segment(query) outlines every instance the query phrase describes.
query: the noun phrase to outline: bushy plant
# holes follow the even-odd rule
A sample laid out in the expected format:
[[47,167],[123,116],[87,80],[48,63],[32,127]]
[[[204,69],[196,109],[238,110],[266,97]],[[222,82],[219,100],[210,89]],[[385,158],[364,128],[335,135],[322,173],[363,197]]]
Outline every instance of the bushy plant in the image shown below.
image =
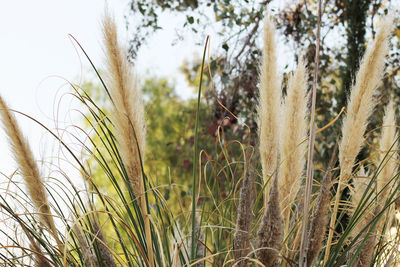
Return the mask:
[[[141,92],[136,86],[126,52],[119,43],[114,19],[106,13],[103,24],[107,68],[103,78],[93,66],[111,104],[107,111],[97,104],[86,91],[73,85],[73,96],[88,110],[83,113],[89,129],[86,140],[80,142],[81,148],[88,157],[83,160],[56,134],[37,121],[38,125],[47,129],[74,160],[84,182],[85,188],[78,188],[70,177],[44,181],[28,143],[18,126],[13,112],[0,96],[0,115],[24,185],[7,176],[8,185],[0,196],[0,208],[6,224],[15,226],[15,231],[1,228],[0,258],[6,266],[275,266],[344,266],[397,265],[399,255],[397,223],[393,216],[400,191],[398,177],[397,138],[394,104],[390,104],[386,109],[379,143],[378,160],[368,159],[356,160],[364,141],[367,123],[376,103],[374,95],[384,75],[384,60],[388,50],[388,41],[393,25],[393,15],[383,18],[375,39],[369,44],[353,84],[346,115],[337,147],[331,151],[331,162],[323,164],[326,168],[322,181],[313,181],[312,149],[316,134],[324,130],[329,131],[329,126],[317,130],[308,106],[309,97],[307,63],[300,59],[297,69],[289,79],[286,96],[282,96],[277,60],[274,23],[266,17],[264,27],[264,48],[259,68],[258,145],[225,139],[222,127],[216,131],[217,135],[212,153],[200,146],[201,80],[197,100],[194,104],[192,179],[188,192],[191,198],[191,205],[179,205],[166,199],[164,188],[174,188],[181,185],[167,182],[169,173],[161,172],[162,179],[153,179],[151,172],[157,171],[157,163],[146,158],[146,136],[158,133],[146,131],[145,111]],[[203,77],[207,45],[206,41],[201,69],[200,80]],[[351,191],[349,198],[343,195],[344,188]],[[313,186],[313,191],[307,191],[307,185]],[[179,202],[179,194],[171,200]],[[157,157],[157,151],[152,151],[153,157]],[[98,181],[101,176],[107,181]]]

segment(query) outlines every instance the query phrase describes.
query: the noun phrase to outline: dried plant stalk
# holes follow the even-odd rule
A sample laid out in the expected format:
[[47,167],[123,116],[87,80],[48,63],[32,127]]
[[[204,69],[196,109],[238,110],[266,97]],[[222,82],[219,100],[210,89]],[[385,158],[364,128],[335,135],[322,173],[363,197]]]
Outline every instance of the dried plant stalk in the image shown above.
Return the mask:
[[145,136],[146,134],[144,116],[144,108],[141,93],[137,88],[133,76],[133,72],[127,58],[127,53],[125,49],[122,49],[118,42],[117,30],[115,20],[107,13],[103,20],[104,40],[107,58],[107,67],[109,74],[108,84],[110,93],[114,104],[113,117],[112,117],[116,131],[115,135],[119,145],[119,149],[129,180],[142,212],[144,219],[148,258],[151,266],[154,266],[154,258],[151,235],[150,221],[146,203],[143,178],[142,174],[141,161],[144,157],[145,145]]
[[45,187],[39,172],[39,169],[36,163],[32,152],[26,139],[22,134],[14,115],[10,111],[2,97],[0,97],[0,113],[3,123],[3,127],[8,137],[14,157],[19,166],[21,173],[23,177],[31,199],[32,199],[33,203],[39,214],[40,221],[48,228],[48,230],[56,241],[59,251],[64,252],[64,246],[58,236],[54,220],[50,208]]
[[352,88],[348,106],[348,112],[343,122],[342,137],[339,149],[340,177],[339,175],[338,186],[331,219],[326,251],[324,263],[326,263],[330,253],[330,248],[332,243],[333,233],[335,227],[340,198],[343,186],[347,182],[350,177],[355,160],[362,146],[364,140],[363,136],[367,125],[368,119],[375,105],[375,101],[373,101],[373,95],[375,91],[380,84],[384,74],[384,60],[388,52],[388,39],[392,30],[393,24],[393,16],[387,16],[382,22],[375,39],[368,45],[356,76],[356,81]]
[[236,229],[235,229],[233,246],[235,259],[238,263],[238,267],[244,267],[248,265],[247,259],[244,259],[250,251],[250,232],[252,220],[252,209],[254,202],[254,171],[253,171],[250,158],[246,158],[245,172],[240,193],[238,209],[236,223]]
[[98,265],[97,261],[94,256],[87,242],[82,234],[82,232],[78,224],[74,224],[73,228],[73,232],[74,232],[76,237],[81,251],[82,251],[82,255],[84,260],[84,266],[93,267],[97,267]]
[[277,174],[275,174],[272,184],[266,209],[265,209],[258,232],[258,242],[257,247],[258,249],[256,253],[258,260],[266,266],[273,266],[277,262],[280,251],[283,245],[283,241],[282,218],[279,197],[279,191],[277,178]]
[[318,82],[318,78],[320,59],[320,41],[321,29],[322,7],[322,0],[318,0],[317,32],[316,33],[316,46],[314,60],[315,65],[313,79],[311,95],[310,127],[309,128],[308,152],[307,157],[307,167],[305,185],[303,207],[303,215],[302,226],[301,239],[299,261],[299,266],[303,267],[307,266],[307,255],[306,251],[309,242],[308,237],[308,222],[310,210],[310,205],[312,192],[313,176],[313,167],[314,169],[313,160],[314,151],[316,132],[315,116],[316,104],[316,97]]
[[311,220],[311,224],[309,234],[309,243],[307,249],[307,266],[312,266],[313,261],[317,257],[323,246],[323,241],[329,221],[329,216],[327,211],[329,210],[331,195],[330,191],[331,187],[331,183],[333,174],[333,169],[337,161],[336,154],[337,144],[331,157],[327,171],[325,174],[321,183],[321,187],[319,191],[317,203]]
[[260,146],[260,151],[263,174],[263,180],[266,185],[264,192],[264,198],[266,204],[270,190],[268,182],[276,169],[279,144],[279,139],[281,99],[280,77],[277,72],[277,62],[275,34],[275,27],[273,22],[268,18],[266,18],[264,24],[264,45],[262,59],[260,67],[260,85],[259,94],[258,117],[258,130]]
[[357,258],[355,265],[355,267],[358,267],[371,266],[373,258],[373,255],[376,243],[376,236],[372,232],[368,237],[364,244],[362,249],[361,249],[360,253]]
[[106,239],[103,234],[102,230],[99,225],[99,224],[96,219],[94,219],[92,224],[95,237],[97,241],[99,252],[101,259],[100,259],[103,265],[109,267],[115,267],[117,266],[108,246],[107,248],[107,243]]
[[283,108],[284,115],[283,122],[283,130],[281,136],[280,152],[282,163],[280,167],[278,183],[279,187],[281,207],[285,224],[285,236],[289,230],[290,214],[290,206],[294,201],[299,190],[304,169],[306,149],[307,129],[308,123],[306,118],[307,112],[307,75],[306,66],[302,59],[300,60],[297,69],[294,74],[289,80],[287,94]]

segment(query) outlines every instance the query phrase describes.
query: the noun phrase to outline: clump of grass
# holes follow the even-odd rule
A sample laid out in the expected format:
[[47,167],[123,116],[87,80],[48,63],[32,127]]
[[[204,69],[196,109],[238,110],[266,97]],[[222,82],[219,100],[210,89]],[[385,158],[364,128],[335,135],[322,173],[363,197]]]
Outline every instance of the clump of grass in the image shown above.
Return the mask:
[[[289,80],[287,94],[283,106],[277,64],[275,28],[270,18],[265,19],[263,56],[260,64],[259,135],[259,149],[262,173],[258,175],[256,152],[249,142],[245,150],[240,142],[219,140],[221,153],[214,159],[204,151],[198,153],[200,86],[197,104],[193,168],[192,211],[182,209],[181,214],[173,214],[160,190],[163,185],[153,183],[146,174],[143,167],[144,162],[146,130],[143,102],[124,49],[119,43],[114,19],[107,13],[103,21],[107,71],[107,79],[100,78],[112,104],[111,116],[94,102],[88,93],[73,85],[75,98],[87,108],[86,119],[92,133],[87,134],[89,144],[81,142],[82,148],[91,158],[83,163],[64,142],[42,124],[73,157],[89,186],[84,190],[76,188],[68,176],[64,177],[68,183],[55,179],[45,185],[28,144],[18,127],[14,116],[0,96],[0,114],[28,193],[9,177],[9,181],[18,193],[13,195],[6,191],[8,196],[21,205],[30,201],[37,214],[29,213],[30,204],[20,213],[13,209],[4,196],[0,195],[1,212],[17,225],[29,243],[29,248],[15,236],[0,229],[12,245],[0,241],[0,259],[13,266],[32,264],[36,266],[228,266],[247,266],[253,264],[268,266],[304,265],[304,256],[299,260],[301,219],[310,227],[306,252],[307,266],[339,266],[344,264],[363,266],[393,262],[398,253],[389,249],[391,241],[384,235],[391,223],[391,211],[400,191],[398,180],[397,137],[393,102],[386,109],[380,142],[379,162],[375,171],[364,172],[364,162],[355,167],[355,160],[363,144],[363,137],[369,117],[374,107],[373,95],[383,76],[384,62],[393,19],[390,15],[384,19],[374,41],[368,46],[352,89],[337,158],[335,149],[317,193],[311,204],[314,213],[311,218],[300,216],[306,208],[296,204],[296,195],[302,197],[303,172],[305,163],[307,131],[307,70],[305,62],[299,61],[297,69]],[[243,159],[229,159],[228,149],[232,143],[239,144],[243,152]],[[337,216],[349,215],[349,220],[340,234],[335,235]],[[218,187],[220,176],[227,177],[230,196],[220,196],[220,191],[227,189]],[[353,184],[350,203],[340,202],[343,189],[349,184]],[[93,175],[107,179],[110,188],[100,187]],[[331,187],[338,171],[337,191],[331,204]],[[207,194],[205,203],[200,204],[199,197],[205,190]],[[99,171],[92,174],[87,166],[95,165]],[[53,219],[52,210],[60,219],[60,227]],[[208,160],[202,169],[203,154]],[[61,228],[69,235],[62,236]],[[360,169],[355,177],[353,169]],[[20,250],[17,254],[10,247]],[[329,215],[330,205],[334,208]],[[223,163],[217,160],[223,156]],[[335,167],[338,158],[340,166]],[[330,214],[332,218],[328,227]]]
[[154,259],[150,226],[150,221],[145,196],[144,178],[142,168],[141,155],[144,155],[145,147],[145,134],[144,111],[143,102],[140,91],[136,88],[136,84],[133,78],[133,73],[130,65],[128,61],[126,50],[121,47],[118,40],[116,22],[107,12],[103,21],[104,41],[107,53],[107,66],[109,77],[108,82],[108,86],[114,106],[112,120],[116,129],[115,133],[123,163],[134,193],[138,200],[142,214],[144,217],[146,235],[147,249],[150,264],[153,266]]
[[340,203],[340,199],[343,188],[346,185],[350,178],[355,160],[361,149],[364,140],[363,136],[367,125],[368,119],[376,103],[373,98],[374,93],[381,83],[383,78],[385,65],[384,60],[388,52],[388,39],[392,30],[393,20],[393,16],[387,16],[382,22],[375,38],[372,43],[368,45],[360,65],[359,71],[357,72],[355,84],[352,87],[347,110],[347,115],[343,121],[342,136],[339,148],[339,153],[340,175],[338,179],[338,185],[331,219],[326,251],[325,256],[325,262],[328,259],[336,222],[336,218]]

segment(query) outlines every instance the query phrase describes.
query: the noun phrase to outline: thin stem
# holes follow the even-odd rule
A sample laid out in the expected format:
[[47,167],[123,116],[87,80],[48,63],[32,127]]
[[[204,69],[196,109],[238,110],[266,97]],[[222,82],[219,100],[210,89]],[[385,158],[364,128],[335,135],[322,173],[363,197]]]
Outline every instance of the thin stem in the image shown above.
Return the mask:
[[196,239],[195,235],[196,229],[196,222],[195,218],[196,214],[196,192],[197,176],[196,178],[197,172],[197,167],[196,169],[198,158],[198,140],[199,114],[201,94],[202,83],[203,73],[207,47],[209,40],[209,36],[207,36],[205,44],[204,49],[201,67],[200,74],[200,80],[198,93],[197,106],[196,114],[195,129],[194,152],[193,168],[192,199],[192,224],[191,247],[191,261],[194,262],[196,255],[196,245],[195,247]]
[[318,77],[320,56],[320,35],[321,21],[322,11],[321,4],[322,0],[318,0],[318,12],[317,31],[316,40],[315,65],[313,81],[312,90],[312,98],[311,113],[310,124],[309,145],[307,163],[307,172],[303,214],[302,233],[300,252],[300,259],[299,266],[302,267],[307,266],[306,250],[308,246],[308,223],[310,203],[312,190],[313,176],[313,155],[315,140],[315,117],[316,95],[318,81]]

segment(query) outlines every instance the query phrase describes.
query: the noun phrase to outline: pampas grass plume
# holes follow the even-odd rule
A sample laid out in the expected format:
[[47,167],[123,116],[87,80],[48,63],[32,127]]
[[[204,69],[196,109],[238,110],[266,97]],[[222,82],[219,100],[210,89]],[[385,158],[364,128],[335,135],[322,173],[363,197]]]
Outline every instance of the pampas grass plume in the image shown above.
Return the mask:
[[381,83],[384,73],[384,60],[388,52],[388,39],[393,27],[393,16],[388,15],[382,21],[376,36],[374,40],[368,45],[360,65],[359,71],[357,72],[355,84],[352,86],[351,93],[347,110],[347,116],[344,118],[342,130],[342,137],[339,149],[339,153],[340,173],[335,201],[330,224],[330,229],[327,242],[327,247],[324,261],[326,262],[329,256],[333,233],[341,195],[342,185],[346,183],[350,177],[355,160],[363,144],[364,139],[363,136],[367,125],[368,119],[375,105],[373,98],[374,93]]
[[10,111],[2,97],[0,95],[0,113],[2,120],[4,130],[8,137],[14,157],[19,166],[21,173],[23,177],[30,196],[42,222],[47,228],[56,241],[60,251],[63,252],[64,247],[58,236],[55,224],[50,208],[45,187],[39,172],[39,169],[36,163],[32,152],[26,139],[22,134],[14,115]]
[[80,228],[79,224],[74,224],[72,228],[78,242],[80,250],[81,250],[84,261],[85,266],[91,267],[95,267],[98,266],[97,260],[95,258],[91,251],[91,249],[88,244],[84,237]]
[[299,190],[305,163],[306,144],[308,123],[306,118],[307,112],[307,76],[306,67],[304,61],[300,60],[296,71],[290,78],[288,82],[288,88],[287,95],[283,107],[284,118],[283,119],[283,130],[281,136],[280,153],[282,161],[280,168],[278,181],[282,211],[285,223],[285,229],[288,229],[290,210],[290,205],[294,202],[296,195]]
[[106,12],[103,21],[104,41],[106,49],[109,89],[114,106],[114,110],[112,119],[116,128],[115,135],[119,145],[119,149],[131,186],[141,208],[143,214],[145,227],[147,248],[147,254],[151,267],[154,263],[154,259],[151,236],[150,221],[146,203],[143,178],[142,174],[141,161],[144,157],[145,149],[145,136],[146,134],[144,116],[144,109],[142,97],[133,78],[133,72],[128,60],[126,50],[119,45],[115,21],[113,17]]
[[246,158],[245,172],[241,187],[239,199],[238,210],[237,214],[233,245],[235,260],[239,262],[237,266],[242,267],[247,266],[247,261],[242,258],[246,257],[250,250],[250,240],[251,236],[250,234],[252,219],[252,209],[254,202],[254,172],[251,163],[250,157]]
[[[279,145],[280,112],[281,98],[280,78],[277,72],[277,62],[275,32],[275,27],[273,22],[268,18],[266,18],[264,24],[264,45],[262,59],[260,67],[260,85],[259,94],[258,117],[258,123],[261,161],[263,172],[263,179],[265,185],[268,182],[276,169]],[[266,202],[269,192],[269,185],[267,185],[264,194]]]
[[[360,203],[361,203],[364,192],[366,191],[370,182],[369,174],[365,170],[364,166],[361,166],[359,170],[353,180],[354,189],[351,190],[351,201],[352,207],[350,210],[351,216],[353,216],[355,210]],[[360,233],[373,218],[373,209],[372,207],[362,213],[364,217],[354,226],[353,233],[353,237]],[[372,197],[369,201],[373,201]],[[369,189],[373,191],[373,188]]]
[[354,161],[360,150],[364,141],[363,136],[367,125],[368,119],[376,103],[373,100],[373,94],[380,84],[384,74],[384,60],[388,52],[388,39],[392,30],[393,24],[393,17],[387,16],[382,22],[376,37],[366,50],[360,65],[360,68],[356,76],[356,81],[352,88],[347,111],[347,115],[343,122],[342,135],[339,151],[339,157],[341,172],[340,176],[341,180],[347,180],[350,176]]
[[313,261],[321,250],[323,246],[323,242],[329,220],[329,214],[326,212],[329,210],[331,195],[330,191],[332,183],[333,169],[336,163],[336,158],[337,144],[331,157],[327,171],[324,176],[321,182],[321,186],[318,194],[318,198],[316,206],[312,216],[310,229],[309,232],[309,243],[307,249],[307,265],[312,266]]
[[137,198],[143,194],[142,185],[140,160],[137,146],[141,155],[144,155],[145,145],[145,133],[144,110],[142,98],[140,91],[136,88],[136,84],[133,78],[133,72],[127,57],[126,51],[119,46],[115,20],[110,14],[105,14],[103,22],[104,40],[106,51],[107,61],[106,59],[108,74],[108,85],[111,96],[114,103],[113,120],[116,130],[115,134],[119,145],[119,150],[133,189]]
[[95,220],[97,219],[93,220],[93,229],[95,237],[97,241],[100,257],[100,259],[103,265],[109,267],[115,267],[117,266],[109,248],[107,246],[107,242],[97,220]]
[[264,212],[258,232],[258,242],[257,247],[258,249],[256,253],[258,260],[266,266],[274,266],[278,259],[279,253],[283,245],[283,241],[282,218],[279,197],[279,191],[278,186],[277,175],[275,175],[271,186],[268,203]]

